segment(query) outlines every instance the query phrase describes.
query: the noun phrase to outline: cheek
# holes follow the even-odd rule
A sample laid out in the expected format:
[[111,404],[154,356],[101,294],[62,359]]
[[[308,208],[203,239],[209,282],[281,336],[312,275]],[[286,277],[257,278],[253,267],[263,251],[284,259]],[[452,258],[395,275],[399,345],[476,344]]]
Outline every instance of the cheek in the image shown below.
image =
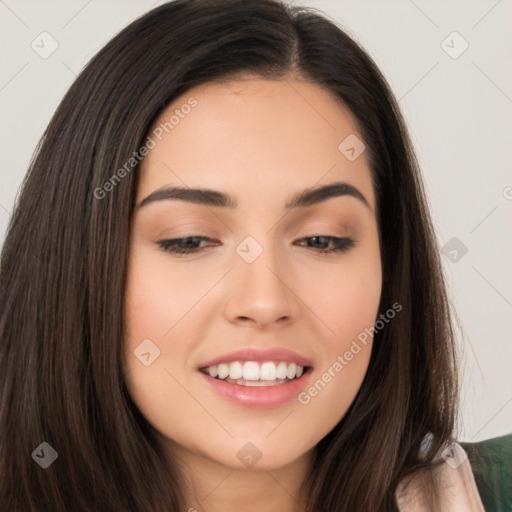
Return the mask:
[[[181,386],[187,386],[186,375],[179,369],[184,367],[187,354],[190,348],[180,322],[199,295],[188,290],[177,272],[171,276],[160,267],[152,264],[135,253],[129,268],[126,291],[126,304],[125,308],[127,332],[125,352],[126,384],[131,398],[147,421],[158,431],[167,433],[170,424],[177,430],[186,417],[182,414],[190,405],[190,399]],[[169,293],[169,290],[179,290],[179,293]],[[180,343],[173,343],[178,336]]]
[[[316,286],[309,286],[307,294],[309,303],[323,325],[323,339],[331,356],[334,351],[346,350],[350,345],[352,339],[365,330],[373,326],[376,320],[381,294],[382,278],[380,260],[372,257],[359,254],[346,259],[343,263],[335,267],[325,268],[324,272],[314,271],[309,277]],[[309,282],[306,276],[304,283]]]
[[200,297],[202,297],[214,281],[212,276],[203,278],[179,265],[170,266],[161,255],[154,255],[149,251],[135,250],[130,264],[127,282],[126,299],[126,318],[130,343],[135,343],[140,339],[147,337],[161,340],[164,345],[169,345],[169,341],[175,332],[180,329],[181,323],[194,307]]
[[379,272],[366,272],[359,275],[355,273],[343,281],[337,291],[333,293],[330,305],[330,311],[332,315],[334,325],[333,329],[337,332],[342,343],[345,346],[348,340],[353,338],[370,327],[373,326],[376,320],[381,294],[381,280]]
[[326,316],[337,336],[327,335],[323,337],[324,356],[320,365],[316,367],[310,383],[298,397],[299,406],[302,410],[300,428],[310,433],[312,442],[317,442],[334,428],[344,416],[354,400],[361,386],[367,371],[373,344],[371,328],[375,323],[380,295],[376,290],[371,295],[363,294],[352,296],[352,300],[343,300],[344,294],[335,302],[335,307],[330,311],[326,310]]
[[372,331],[377,318],[381,294],[382,279],[380,259],[375,256],[375,252],[368,251],[366,254],[360,253],[352,259],[347,257],[342,265],[324,274],[316,272],[315,285],[308,295],[312,309],[319,312],[318,316],[325,328],[321,338],[323,357],[320,365],[315,369],[314,377],[298,401],[308,413],[303,416],[306,427],[317,434],[320,427],[322,435],[327,434],[342,418],[356,397],[367,371],[372,349]]

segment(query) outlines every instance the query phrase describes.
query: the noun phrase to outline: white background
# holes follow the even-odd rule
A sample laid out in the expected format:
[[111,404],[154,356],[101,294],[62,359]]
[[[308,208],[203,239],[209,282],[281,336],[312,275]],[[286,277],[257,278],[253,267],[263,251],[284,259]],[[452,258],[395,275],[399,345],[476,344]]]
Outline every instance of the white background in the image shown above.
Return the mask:
[[[298,4],[317,8],[341,25],[367,49],[383,72],[399,100],[420,160],[439,241],[442,246],[455,236],[468,248],[467,253],[454,262],[443,255],[452,301],[457,309],[464,336],[459,331],[459,342],[464,348],[462,420],[458,439],[474,442],[512,432],[512,257],[512,150],[512,58],[512,0],[472,1],[440,1],[412,0],[386,1],[304,0]],[[78,73],[95,53],[113,36],[137,17],[163,2],[86,0],[44,1],[0,0],[0,43],[2,50],[0,72],[0,185],[0,240],[2,244],[17,191],[26,172],[34,149],[56,107]],[[58,43],[58,49],[46,59],[41,58],[30,46],[46,30]],[[455,52],[465,43],[457,36],[446,37],[455,31],[470,45],[458,58],[452,58],[444,49]]]

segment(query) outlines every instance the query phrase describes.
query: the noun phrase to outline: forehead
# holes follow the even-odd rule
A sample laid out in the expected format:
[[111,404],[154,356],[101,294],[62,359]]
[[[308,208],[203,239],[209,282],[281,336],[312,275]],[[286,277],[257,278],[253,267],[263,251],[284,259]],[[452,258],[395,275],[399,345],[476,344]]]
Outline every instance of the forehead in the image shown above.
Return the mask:
[[240,190],[242,196],[249,188],[253,193],[261,188],[269,190],[296,189],[312,186],[321,181],[347,181],[361,189],[372,204],[371,176],[365,152],[351,162],[339,147],[346,139],[362,141],[354,116],[328,91],[308,82],[288,77],[278,81],[256,78],[242,78],[223,83],[206,83],[195,87],[178,97],[164,110],[154,124],[150,133],[156,144],[142,163],[139,196],[163,185],[171,184],[217,188],[223,185],[225,189]]
[[[251,124],[253,128],[262,127],[273,124],[278,120],[292,129],[293,120],[309,121],[309,125],[302,125],[303,132],[312,134],[319,129],[335,131],[341,128],[348,128],[353,133],[358,132],[356,120],[351,113],[333,93],[316,84],[290,76],[279,80],[272,80],[259,77],[243,77],[222,82],[210,82],[196,86],[175,99],[157,119],[155,126],[165,123],[173,113],[184,107],[191,98],[195,98],[200,107],[201,115],[203,123],[208,116],[216,115],[216,122]],[[269,116],[269,108],[274,113]]]

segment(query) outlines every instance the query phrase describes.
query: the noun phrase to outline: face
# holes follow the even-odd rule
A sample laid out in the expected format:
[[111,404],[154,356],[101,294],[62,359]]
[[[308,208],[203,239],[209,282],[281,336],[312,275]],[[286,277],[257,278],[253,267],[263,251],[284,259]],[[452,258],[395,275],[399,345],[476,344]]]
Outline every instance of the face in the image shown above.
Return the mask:
[[[128,391],[141,412],[173,452],[235,468],[277,469],[313,452],[314,446],[337,425],[355,398],[367,370],[373,342],[368,329],[376,323],[382,280],[375,198],[366,152],[360,153],[362,138],[351,115],[327,91],[290,77],[285,81],[242,78],[227,84],[207,84],[196,87],[174,101],[154,124],[148,154],[142,162],[131,235],[126,302],[127,334],[125,357]],[[190,188],[217,191],[209,194],[190,193]],[[311,191],[335,184],[340,185],[315,194]],[[185,193],[168,191],[174,187],[185,188]]]

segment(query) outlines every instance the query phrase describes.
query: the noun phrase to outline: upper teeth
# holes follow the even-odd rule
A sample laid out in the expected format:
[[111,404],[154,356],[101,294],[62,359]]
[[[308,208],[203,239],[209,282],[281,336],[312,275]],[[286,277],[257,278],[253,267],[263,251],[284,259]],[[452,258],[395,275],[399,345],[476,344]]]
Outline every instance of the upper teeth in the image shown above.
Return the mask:
[[224,379],[228,378],[233,379],[242,379],[252,381],[262,380],[269,381],[273,381],[277,379],[293,379],[302,375],[304,368],[293,363],[281,362],[275,363],[270,361],[261,363],[250,361],[242,362],[237,361],[229,363],[222,363],[217,365],[213,365],[205,369],[210,376],[215,378]]

